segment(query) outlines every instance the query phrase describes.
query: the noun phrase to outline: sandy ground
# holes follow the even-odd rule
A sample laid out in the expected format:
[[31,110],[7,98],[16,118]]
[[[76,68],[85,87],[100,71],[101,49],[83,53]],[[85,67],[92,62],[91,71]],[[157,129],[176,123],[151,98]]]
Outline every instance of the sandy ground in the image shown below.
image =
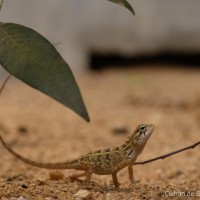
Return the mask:
[[[74,158],[88,152],[102,148],[117,146],[124,142],[135,127],[141,123],[153,123],[156,127],[155,131],[148,142],[143,152],[137,160],[140,161],[154,157],[191,144],[200,140],[200,70],[183,70],[172,68],[168,69],[136,69],[116,69],[97,72],[89,72],[76,76],[91,118],[91,122],[87,123],[71,111],[42,94],[34,90],[17,80],[11,80],[6,87],[0,99],[0,125],[9,131],[3,135],[5,139],[15,151],[33,160],[43,162],[59,162]],[[166,159],[143,165],[134,166],[135,186],[130,186],[127,169],[120,171],[118,177],[121,184],[120,189],[115,189],[112,182],[111,176],[102,176],[94,175],[90,186],[86,186],[80,181],[71,182],[67,176],[77,171],[73,170],[63,170],[64,178],[56,180],[48,173],[56,173],[48,170],[36,168],[23,163],[12,156],[0,144],[0,196],[2,200],[14,199],[43,199],[47,200],[58,199],[85,199],[74,195],[81,190],[86,190],[86,199],[124,200],[143,199],[200,199],[200,146]]]

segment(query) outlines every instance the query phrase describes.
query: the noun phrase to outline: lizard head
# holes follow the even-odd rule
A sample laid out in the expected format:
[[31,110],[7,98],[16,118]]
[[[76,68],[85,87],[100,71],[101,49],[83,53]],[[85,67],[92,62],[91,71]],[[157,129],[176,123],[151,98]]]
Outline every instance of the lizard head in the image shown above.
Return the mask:
[[141,124],[137,126],[133,133],[129,138],[129,140],[125,142],[126,143],[121,146],[123,147],[128,151],[128,155],[130,158],[130,149],[132,149],[133,155],[135,159],[137,154],[137,157],[140,153],[141,154],[147,142],[154,130],[154,125],[150,124]]
[[133,142],[134,144],[143,145],[144,143],[144,146],[153,132],[154,130],[154,125],[150,124],[146,125],[148,124],[142,124],[138,125],[134,132],[133,137]]

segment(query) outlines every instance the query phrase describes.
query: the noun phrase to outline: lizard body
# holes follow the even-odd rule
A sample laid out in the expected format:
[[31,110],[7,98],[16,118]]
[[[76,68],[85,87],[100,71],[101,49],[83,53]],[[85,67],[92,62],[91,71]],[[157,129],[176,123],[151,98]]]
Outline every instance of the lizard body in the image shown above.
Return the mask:
[[0,140],[4,147],[12,154],[17,158],[26,163],[36,167],[50,169],[71,169],[82,170],[85,172],[77,175],[73,175],[69,178],[74,179],[86,175],[86,181],[87,185],[90,181],[93,173],[100,175],[107,175],[112,174],[112,176],[115,187],[119,187],[119,183],[117,177],[117,172],[124,168],[128,166],[128,170],[129,176],[131,183],[134,183],[133,171],[132,167],[137,158],[139,154],[141,154],[146,144],[154,129],[154,125],[150,124],[150,125],[141,124],[135,129],[133,133],[126,142],[122,145],[117,147],[94,151],[87,154],[79,157],[75,159],[64,162],[58,163],[42,163],[33,161],[20,155],[10,148],[5,142],[0,135]]

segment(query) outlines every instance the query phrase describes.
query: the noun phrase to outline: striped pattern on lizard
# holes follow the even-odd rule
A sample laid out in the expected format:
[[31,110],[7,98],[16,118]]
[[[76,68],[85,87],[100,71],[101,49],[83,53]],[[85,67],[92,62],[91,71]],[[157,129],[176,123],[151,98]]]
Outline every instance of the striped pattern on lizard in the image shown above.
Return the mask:
[[117,174],[122,168],[128,167],[129,178],[132,184],[134,183],[133,169],[132,168],[137,158],[142,152],[144,148],[154,129],[154,125],[150,124],[149,125],[141,124],[135,129],[133,133],[125,143],[117,147],[104,149],[95,151],[79,157],[75,159],[64,162],[58,163],[42,163],[33,161],[20,155],[10,148],[6,143],[0,135],[0,140],[4,147],[13,155],[20,160],[26,163],[36,167],[50,169],[70,169],[83,170],[85,173],[70,176],[71,179],[77,179],[77,178],[86,175],[85,183],[89,184],[93,173],[100,175],[107,175],[112,174],[113,182],[117,189],[119,185]]

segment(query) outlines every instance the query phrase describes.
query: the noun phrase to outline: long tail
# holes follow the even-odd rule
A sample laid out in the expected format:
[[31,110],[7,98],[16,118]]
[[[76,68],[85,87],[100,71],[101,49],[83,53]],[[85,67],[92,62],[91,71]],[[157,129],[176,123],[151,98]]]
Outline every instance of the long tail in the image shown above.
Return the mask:
[[[24,157],[17,153],[9,147],[3,139],[1,135],[0,136],[0,140],[3,146],[14,156],[20,160],[30,165],[41,168],[52,169],[74,169],[78,168],[76,166],[77,161],[76,159],[60,163],[43,163],[37,162],[30,160],[29,159]],[[3,84],[0,88],[0,94],[1,94],[6,84],[12,75],[10,74],[3,83]],[[7,132],[2,128],[0,128],[0,132],[1,131]]]
[[73,160],[60,163],[43,163],[37,162],[30,160],[29,159],[24,157],[17,153],[9,147],[3,139],[1,135],[0,136],[0,140],[3,146],[14,156],[20,160],[28,164],[39,168],[52,169],[72,169],[76,168],[74,166],[76,162],[76,160]]

